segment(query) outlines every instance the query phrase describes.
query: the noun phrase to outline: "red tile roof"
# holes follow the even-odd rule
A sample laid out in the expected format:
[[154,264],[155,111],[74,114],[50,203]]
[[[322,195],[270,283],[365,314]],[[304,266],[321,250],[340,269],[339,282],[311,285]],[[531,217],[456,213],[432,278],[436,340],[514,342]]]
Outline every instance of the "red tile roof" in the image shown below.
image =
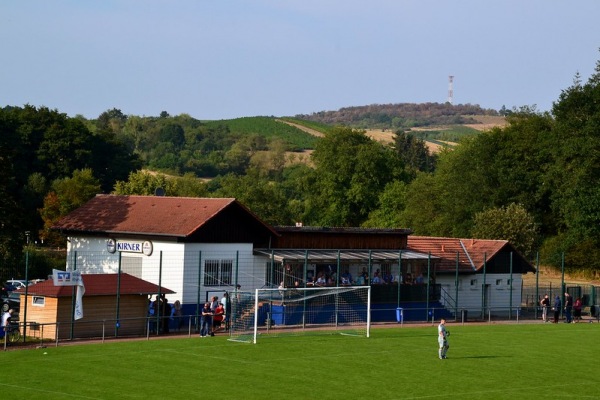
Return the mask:
[[[113,296],[117,294],[118,274],[82,274],[82,277],[85,289],[85,296]],[[120,295],[141,294],[147,295],[158,293],[159,286],[122,272],[120,284]],[[28,295],[33,295],[53,297],[71,297],[73,292],[73,287],[67,286],[54,286],[53,279],[49,279],[28,287]],[[172,290],[162,287],[159,293],[169,294],[175,293]],[[25,288],[15,291],[19,293],[25,293]]]
[[98,195],[87,203],[70,213],[55,224],[52,229],[56,230],[78,232],[117,233],[173,236],[186,237],[198,230],[204,224],[224,209],[235,204],[250,212],[233,198],[197,198],[175,197],[139,196]]
[[[459,265],[459,271],[465,272],[469,272],[479,271],[483,268],[484,262],[488,262],[494,258],[498,253],[507,247],[513,252],[517,252],[508,241],[504,240],[468,239],[435,237],[408,236],[407,248],[419,252],[428,253],[441,258],[438,267],[438,272],[451,271],[456,271],[456,262],[458,253]],[[529,271],[534,271],[532,266]]]

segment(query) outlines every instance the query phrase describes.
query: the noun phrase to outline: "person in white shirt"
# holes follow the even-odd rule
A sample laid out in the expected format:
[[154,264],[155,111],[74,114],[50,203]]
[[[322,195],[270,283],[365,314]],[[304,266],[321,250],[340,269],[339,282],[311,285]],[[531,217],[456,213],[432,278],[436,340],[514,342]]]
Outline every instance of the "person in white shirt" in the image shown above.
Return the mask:
[[438,353],[439,359],[447,359],[446,354],[449,348],[449,345],[447,339],[449,335],[449,331],[447,331],[445,325],[446,321],[445,318],[442,318],[438,327],[438,342],[439,346]]
[[13,311],[12,309],[9,309],[2,315],[0,327],[0,337],[4,337],[6,333],[6,327],[8,327],[10,323],[10,319],[12,315]]

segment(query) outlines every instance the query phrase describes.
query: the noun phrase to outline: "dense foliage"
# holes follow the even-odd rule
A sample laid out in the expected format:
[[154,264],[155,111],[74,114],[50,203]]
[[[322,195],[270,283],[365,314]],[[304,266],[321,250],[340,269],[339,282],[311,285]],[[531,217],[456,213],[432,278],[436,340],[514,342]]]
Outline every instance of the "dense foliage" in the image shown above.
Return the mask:
[[496,110],[484,109],[477,105],[453,105],[449,103],[425,103],[421,104],[405,103],[398,104],[375,104],[366,106],[348,107],[342,108],[336,111],[322,111],[307,115],[297,115],[296,118],[332,125],[341,125],[365,129],[370,128],[399,129],[437,125],[451,125],[477,123],[473,116],[480,115],[499,115]]
[[[63,114],[45,107],[36,108],[28,105],[23,107],[6,107],[0,110],[0,194],[3,198],[0,202],[0,272],[14,265],[20,257],[22,247],[26,242],[26,231],[33,244],[50,238],[44,233],[44,222],[65,214],[99,192],[111,190],[117,180],[126,179],[131,170],[139,168],[140,164],[136,156],[108,130],[90,131],[87,125],[78,118],[70,118]],[[87,183],[83,176],[93,180],[93,186],[90,191],[81,190]],[[48,208],[41,215],[37,210],[52,206],[54,212]],[[75,179],[75,184],[69,186],[69,179]],[[84,169],[89,172],[79,174]]]

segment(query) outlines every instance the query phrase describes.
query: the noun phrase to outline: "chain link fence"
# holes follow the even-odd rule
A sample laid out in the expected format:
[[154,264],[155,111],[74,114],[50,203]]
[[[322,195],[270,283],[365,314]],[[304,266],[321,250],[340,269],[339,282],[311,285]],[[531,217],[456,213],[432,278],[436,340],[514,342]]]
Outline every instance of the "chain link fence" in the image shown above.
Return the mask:
[[[585,284],[542,282],[510,289],[520,291],[520,303],[507,307],[483,306],[479,309],[471,307],[467,310],[459,308],[460,298],[452,298],[453,304],[441,304],[444,295],[427,265],[413,266],[411,283],[406,282],[407,270],[402,263],[375,263],[370,260],[349,265],[338,262],[317,264],[283,264],[273,259],[258,258],[250,251],[224,251],[160,252],[159,256],[150,258],[140,254],[97,252],[74,252],[66,262],[66,270],[80,270],[85,276],[111,274],[118,277],[131,276],[152,286],[123,284],[124,280],[90,281],[83,298],[84,318],[79,320],[72,318],[76,300],[76,289],[58,291],[51,280],[35,284],[19,291],[20,303],[16,317],[21,335],[20,343],[34,345],[57,345],[62,342],[80,340],[107,340],[133,337],[150,339],[159,335],[198,335],[203,305],[215,297],[220,301],[227,295],[262,288],[271,288],[315,285],[317,275],[324,274],[330,285],[366,285],[377,286],[371,312],[373,324],[394,324],[433,323],[441,317],[460,323],[532,322],[541,320],[542,310],[540,302],[544,295],[563,297],[564,292],[582,300],[584,321],[599,321],[599,287]],[[376,271],[383,281],[380,286],[371,280]],[[415,282],[415,277],[425,274],[425,281]],[[225,329],[217,334],[228,334]],[[156,307],[156,301],[164,305]],[[361,275],[364,269],[367,277]]]

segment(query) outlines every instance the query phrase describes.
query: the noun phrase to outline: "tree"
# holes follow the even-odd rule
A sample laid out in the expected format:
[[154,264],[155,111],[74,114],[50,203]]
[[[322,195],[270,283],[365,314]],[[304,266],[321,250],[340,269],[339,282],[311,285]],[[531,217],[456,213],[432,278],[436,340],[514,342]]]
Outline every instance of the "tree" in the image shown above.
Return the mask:
[[402,216],[406,207],[407,195],[407,184],[401,181],[394,181],[387,184],[382,192],[379,196],[378,203],[378,207],[369,214],[369,218],[364,222],[362,226],[376,228],[401,228],[406,226]]
[[115,185],[114,193],[118,195],[154,195],[157,189],[158,188],[162,188],[166,194],[170,196],[174,195],[174,182],[170,180],[163,174],[154,174],[144,171],[131,172],[127,181],[117,181]]
[[20,250],[22,244],[21,237],[22,227],[25,226],[21,223],[24,211],[20,204],[20,200],[18,196],[19,190],[19,184],[17,176],[18,170],[15,170],[15,166],[19,166],[15,144],[19,143],[17,132],[17,124],[10,112],[5,110],[0,109],[0,222],[0,275],[8,269]]
[[436,157],[430,154],[428,149],[424,141],[415,137],[415,136],[402,130],[396,132],[394,139],[394,148],[407,169],[414,174],[416,171],[431,172],[435,169]]
[[553,146],[554,166],[549,173],[551,182],[556,188],[553,198],[555,208],[560,214],[562,224],[571,236],[579,240],[593,239],[599,244],[600,232],[600,61],[598,61],[594,73],[586,83],[582,85],[578,75],[571,87],[563,91],[552,109],[556,122],[553,139],[557,146]]
[[370,212],[376,208],[379,194],[387,183],[402,176],[402,164],[391,149],[373,141],[364,135],[364,131],[357,131],[347,128],[335,128],[318,142],[312,157],[316,172],[316,180],[310,196],[312,200],[310,206],[314,208],[310,213],[318,219],[314,223],[327,226],[358,226],[366,220]]
[[406,225],[405,227],[412,229],[416,235],[431,236],[448,236],[451,229],[444,224],[445,218],[441,203],[443,191],[434,175],[429,173],[417,173],[416,178],[407,186],[406,201],[406,206],[400,218]]
[[52,184],[52,190],[45,196],[43,209],[39,210],[44,223],[44,227],[39,233],[40,238],[47,243],[59,246],[62,245],[63,238],[55,232],[51,232],[50,228],[61,218],[82,205],[99,193],[100,189],[100,182],[94,177],[91,169],[85,169],[83,170],[74,170],[71,178],[56,179]]
[[538,242],[538,232],[533,216],[520,204],[512,203],[505,207],[491,208],[475,214],[474,225],[472,232],[472,237],[482,239],[507,240],[522,254],[526,257],[532,257],[537,246]]
[[290,212],[287,207],[287,199],[284,192],[279,185],[259,176],[254,170],[250,170],[248,175],[239,176],[234,174],[230,174],[218,179],[219,188],[214,192],[214,196],[219,197],[231,197],[236,198],[267,223],[275,225],[289,225],[292,221],[292,217]]

